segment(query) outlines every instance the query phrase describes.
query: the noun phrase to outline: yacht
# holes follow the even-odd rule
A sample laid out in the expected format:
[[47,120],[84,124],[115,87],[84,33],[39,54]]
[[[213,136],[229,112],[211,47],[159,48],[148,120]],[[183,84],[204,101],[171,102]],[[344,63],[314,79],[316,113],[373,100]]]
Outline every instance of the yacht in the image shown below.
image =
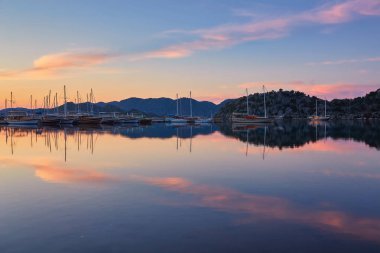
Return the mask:
[[40,120],[33,117],[29,116],[27,112],[23,111],[9,111],[7,117],[5,118],[5,122],[10,125],[16,125],[18,126],[23,125],[38,125],[40,121]]
[[327,102],[325,99],[325,111],[324,116],[319,116],[318,113],[318,102],[316,99],[316,102],[315,115],[310,116],[308,119],[312,121],[326,121],[330,119],[330,116],[327,115]]
[[275,120],[272,118],[267,117],[266,106],[266,102],[265,98],[266,92],[265,86],[263,86],[264,96],[264,117],[255,115],[249,113],[249,98],[248,89],[246,89],[246,103],[247,109],[246,107],[247,112],[245,113],[240,113],[234,112],[232,115],[232,122],[235,124],[246,124],[265,123],[271,123]]

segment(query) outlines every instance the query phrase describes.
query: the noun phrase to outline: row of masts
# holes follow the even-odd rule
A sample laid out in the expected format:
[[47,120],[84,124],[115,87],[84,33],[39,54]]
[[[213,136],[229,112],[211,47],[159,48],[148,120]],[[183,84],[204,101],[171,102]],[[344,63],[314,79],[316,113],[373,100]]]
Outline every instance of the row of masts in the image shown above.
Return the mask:
[[[55,109],[55,113],[58,114],[59,104],[58,98],[58,94],[56,91],[51,104],[51,90],[50,90],[48,95],[47,95],[43,97],[43,101],[42,108],[38,108],[37,101],[37,99],[33,99],[33,95],[30,95],[30,109],[32,110],[43,109],[44,113],[47,114],[51,109]],[[90,93],[86,94],[87,100],[87,112],[91,114],[95,113],[94,112],[94,107],[95,97],[93,91],[91,87]],[[10,99],[5,99],[4,103],[5,107],[5,109],[13,109],[13,107],[15,103],[13,92],[11,92],[10,95]],[[67,104],[68,100],[67,99],[66,86],[64,86],[64,100],[63,104],[64,110],[64,116],[67,116],[68,113],[67,108]],[[78,90],[77,92],[75,102],[77,105],[77,109],[76,111],[79,115],[81,112],[80,108],[81,98]],[[9,106],[8,104],[9,101]]]

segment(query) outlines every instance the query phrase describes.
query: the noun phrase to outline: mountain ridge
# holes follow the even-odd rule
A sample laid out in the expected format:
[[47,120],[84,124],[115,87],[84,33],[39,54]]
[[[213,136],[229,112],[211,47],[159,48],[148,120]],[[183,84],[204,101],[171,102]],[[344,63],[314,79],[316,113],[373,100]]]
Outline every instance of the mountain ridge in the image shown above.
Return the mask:
[[[269,116],[283,116],[286,118],[304,118],[315,113],[315,101],[317,100],[320,113],[324,110],[324,100],[317,97],[308,95],[302,92],[291,90],[289,91],[281,89],[277,91],[271,91],[267,93],[267,109]],[[138,113],[150,116],[164,116],[177,114],[177,103],[176,99],[164,97],[154,98],[147,98],[131,97],[119,101],[101,102],[94,103],[94,112],[119,112],[124,113],[131,112]],[[327,113],[337,118],[342,118],[346,117],[351,118],[371,117],[380,118],[380,88],[363,96],[350,99],[334,99],[327,102]],[[218,104],[208,101],[200,101],[193,99],[191,101],[194,116],[210,117],[210,115],[224,119],[229,118],[232,112],[246,112],[246,96],[234,99],[226,99]],[[263,93],[254,93],[249,96],[250,113],[261,115],[263,114]],[[190,99],[183,97],[178,100],[178,109],[180,115],[190,115]],[[77,112],[77,105],[69,101],[67,109],[71,112]],[[89,107],[89,103],[81,103],[79,107],[81,112],[86,112]],[[31,110],[20,107],[13,110]],[[11,109],[2,109],[0,112],[3,113]],[[63,110],[62,105],[59,108],[60,112]],[[44,110],[40,108],[36,110]]]

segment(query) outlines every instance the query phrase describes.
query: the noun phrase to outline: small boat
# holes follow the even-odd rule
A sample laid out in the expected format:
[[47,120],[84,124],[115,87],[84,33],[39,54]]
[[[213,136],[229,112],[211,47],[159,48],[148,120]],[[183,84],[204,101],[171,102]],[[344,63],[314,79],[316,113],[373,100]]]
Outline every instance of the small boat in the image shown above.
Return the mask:
[[188,119],[184,117],[177,116],[173,116],[175,117],[166,118],[166,121],[170,123],[188,123]]
[[247,112],[245,113],[232,113],[232,122],[235,124],[247,124],[266,123],[271,123],[275,120],[272,118],[267,117],[266,106],[266,102],[265,98],[266,90],[264,86],[263,85],[264,97],[264,117],[255,115],[249,113],[249,98],[248,89],[246,89],[246,103],[247,109],[246,107]]
[[100,125],[103,119],[104,118],[95,116],[89,115],[79,115],[77,119],[77,123],[80,125]]
[[199,118],[195,120],[195,123],[202,123],[200,124],[204,123],[202,124],[207,123],[212,123],[212,118]]
[[148,118],[143,118],[139,119],[138,123],[142,125],[150,125],[152,123],[152,119]]
[[34,125],[38,125],[40,121],[39,119],[29,116],[27,112],[21,111],[10,111],[5,119],[5,120],[9,125],[13,126]]
[[6,117],[0,117],[0,125],[4,125],[8,124],[5,118]]
[[46,116],[42,116],[40,122],[41,124],[46,125],[52,126],[56,126],[60,125],[61,120],[60,117],[59,117],[55,115],[44,115]]
[[73,125],[75,121],[75,120],[68,117],[63,117],[61,118],[60,119],[60,125]]
[[120,123],[119,117],[117,116],[115,112],[111,113],[104,112],[100,112],[99,116],[103,118],[102,119],[101,124],[110,125],[114,125]]
[[60,125],[73,125],[75,122],[76,118],[71,116],[68,116],[67,111],[67,101],[66,90],[66,86],[64,86],[64,114],[61,118],[60,116]]
[[125,118],[123,119],[122,119],[119,121],[123,124],[137,124],[139,123],[139,119],[137,118]]
[[256,116],[257,115],[251,115],[244,113],[233,113],[232,116],[232,122],[235,123],[247,124],[262,123],[272,123],[273,121],[273,119],[272,118]]
[[325,112],[324,116],[319,116],[318,113],[318,102],[316,99],[316,108],[315,115],[310,116],[308,119],[315,122],[320,121],[325,121],[330,120],[330,116],[327,115],[327,103],[325,99]]
[[152,123],[164,123],[166,121],[165,118],[159,117],[153,117],[152,119]]

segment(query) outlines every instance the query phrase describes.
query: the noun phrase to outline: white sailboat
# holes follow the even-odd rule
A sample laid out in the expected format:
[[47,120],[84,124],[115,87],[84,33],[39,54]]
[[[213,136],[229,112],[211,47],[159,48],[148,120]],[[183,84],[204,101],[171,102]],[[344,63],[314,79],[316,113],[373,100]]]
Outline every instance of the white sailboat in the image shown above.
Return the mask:
[[176,115],[173,117],[167,118],[166,121],[170,122],[172,124],[185,124],[187,123],[187,119],[179,115],[179,101],[178,92],[176,95]]
[[270,123],[274,121],[272,118],[267,117],[266,104],[266,91],[265,86],[263,86],[264,96],[264,117],[255,115],[249,113],[249,98],[248,89],[246,89],[246,103],[247,109],[246,107],[247,112],[245,113],[233,113],[232,116],[232,122],[235,124],[249,124],[266,123]]

